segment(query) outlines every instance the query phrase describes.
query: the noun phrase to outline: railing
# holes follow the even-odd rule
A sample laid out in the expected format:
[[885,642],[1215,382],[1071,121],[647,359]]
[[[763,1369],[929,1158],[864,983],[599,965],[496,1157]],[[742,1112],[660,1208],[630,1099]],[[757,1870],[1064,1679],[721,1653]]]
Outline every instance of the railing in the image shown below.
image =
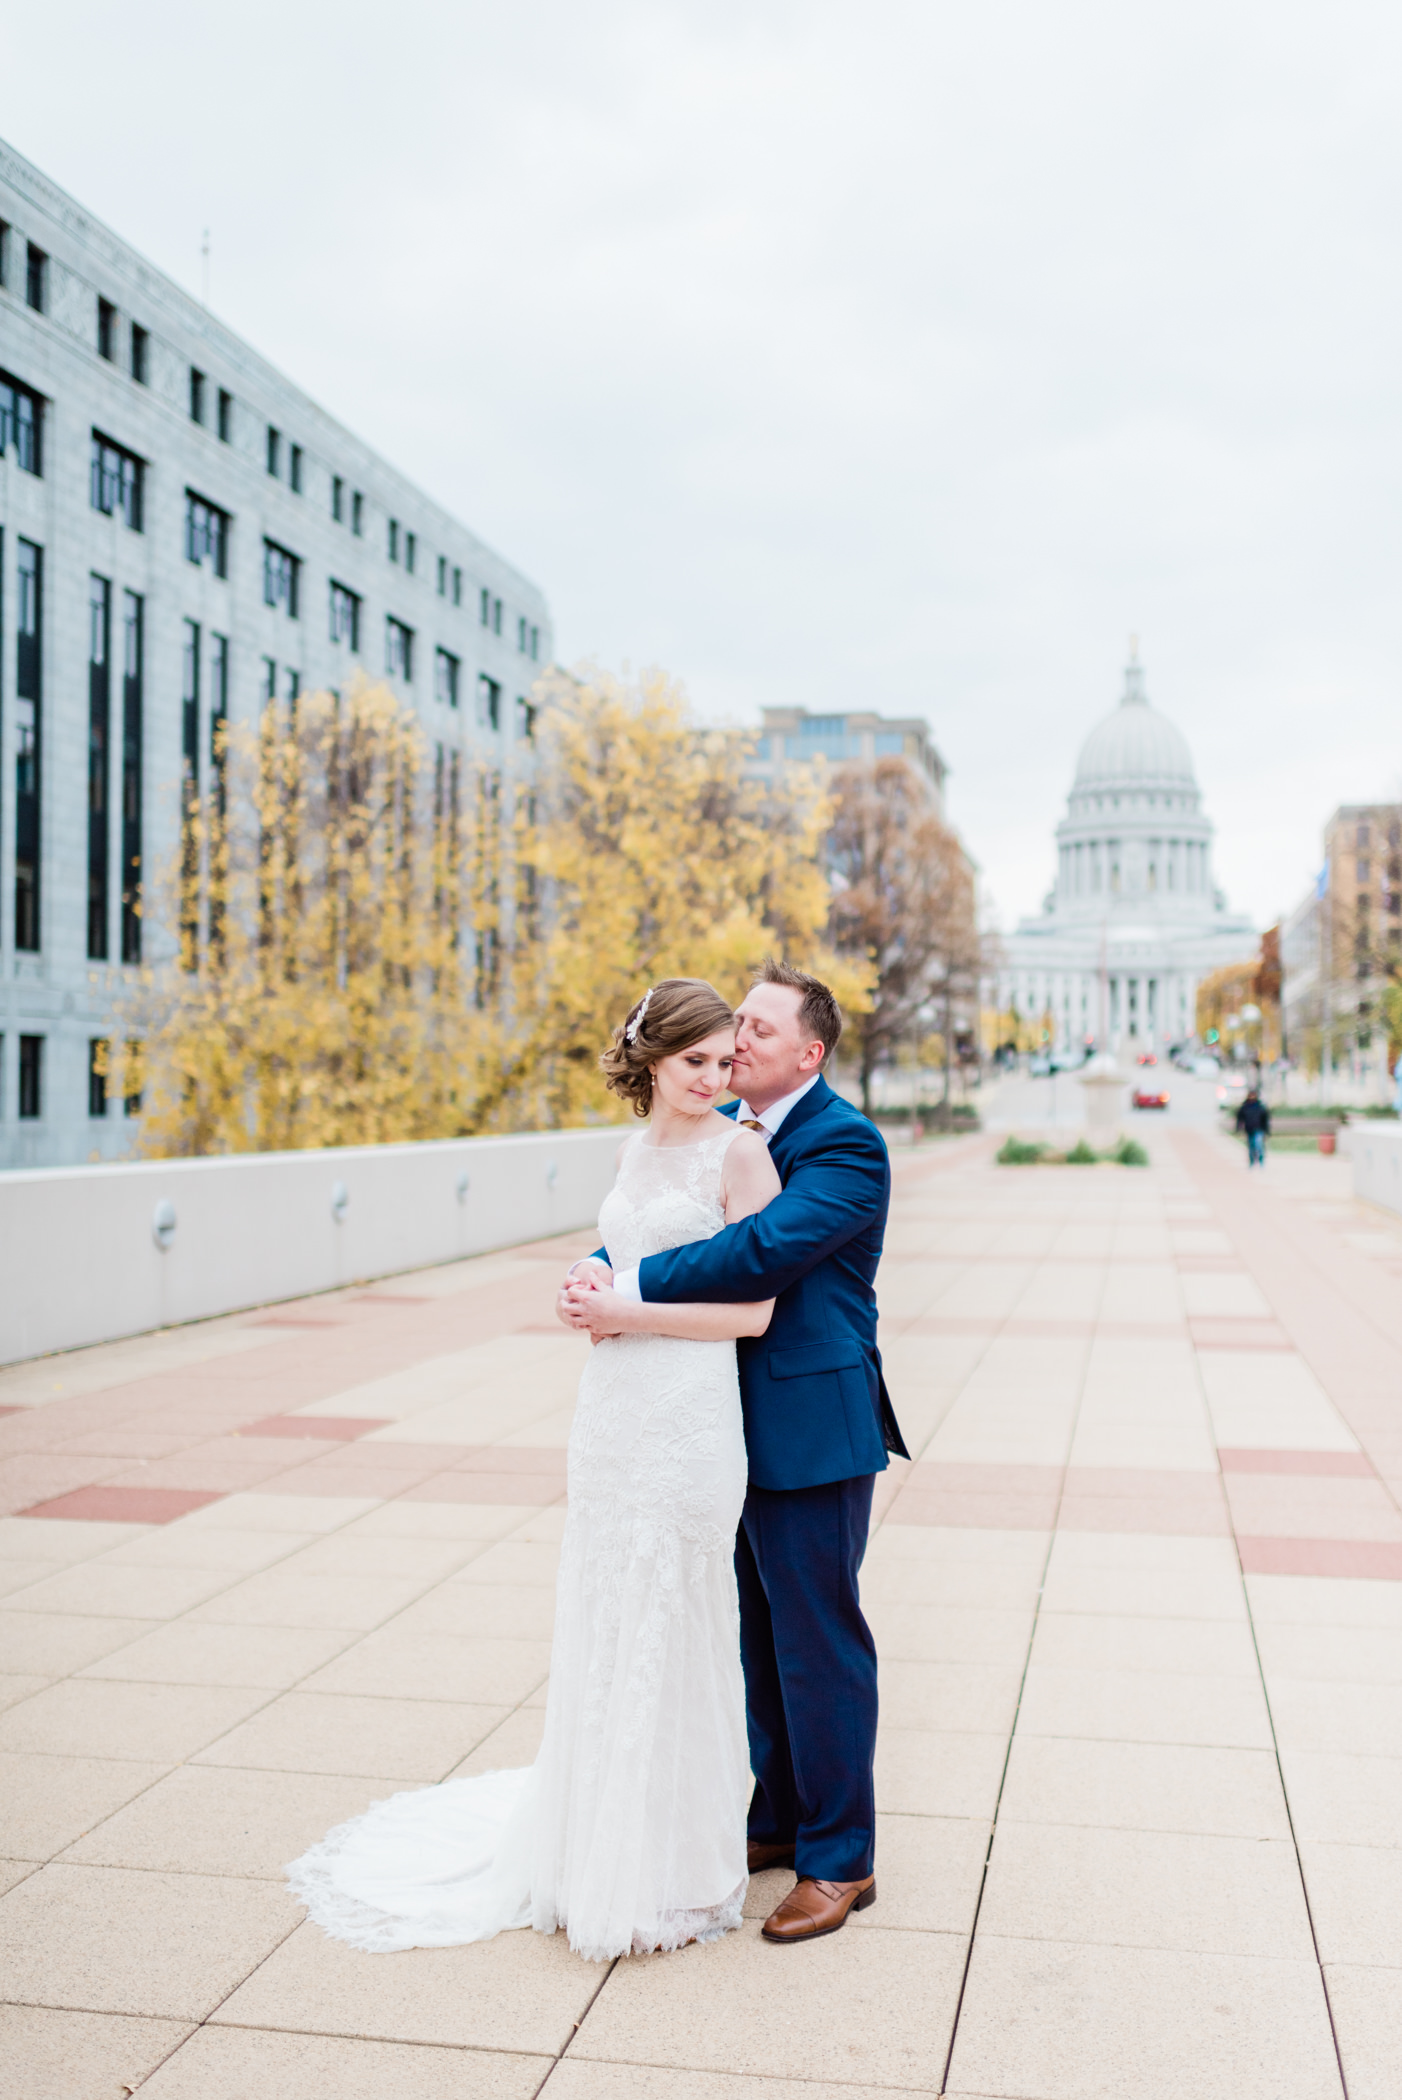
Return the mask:
[[591,1224],[612,1177],[621,1130],[605,1128],[423,1143],[0,1173],[0,1363],[104,1341],[489,1251]]

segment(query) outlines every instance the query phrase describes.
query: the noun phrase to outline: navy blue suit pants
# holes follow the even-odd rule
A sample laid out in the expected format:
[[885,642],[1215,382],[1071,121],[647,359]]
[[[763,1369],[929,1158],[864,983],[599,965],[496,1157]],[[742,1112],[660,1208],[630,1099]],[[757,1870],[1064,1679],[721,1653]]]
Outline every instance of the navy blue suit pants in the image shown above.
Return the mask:
[[781,1491],[749,1486],[737,1540],[736,1563],[751,1764],[755,1779],[747,1834],[760,1843],[795,1843],[798,1875],[837,1881],[860,1880],[874,1871],[874,1753],[877,1717],[876,1646],[860,1609],[858,1579],[868,1535],[874,1478],[872,1474],[814,1487]]

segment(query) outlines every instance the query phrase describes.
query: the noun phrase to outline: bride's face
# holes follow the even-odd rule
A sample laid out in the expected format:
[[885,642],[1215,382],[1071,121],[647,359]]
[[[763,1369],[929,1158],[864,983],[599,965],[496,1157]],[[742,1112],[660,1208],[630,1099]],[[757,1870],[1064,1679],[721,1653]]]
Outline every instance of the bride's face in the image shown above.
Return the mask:
[[734,1052],[734,1031],[726,1028],[683,1050],[657,1060],[651,1067],[654,1084],[654,1102],[674,1115],[701,1116],[709,1112],[729,1089],[729,1075]]

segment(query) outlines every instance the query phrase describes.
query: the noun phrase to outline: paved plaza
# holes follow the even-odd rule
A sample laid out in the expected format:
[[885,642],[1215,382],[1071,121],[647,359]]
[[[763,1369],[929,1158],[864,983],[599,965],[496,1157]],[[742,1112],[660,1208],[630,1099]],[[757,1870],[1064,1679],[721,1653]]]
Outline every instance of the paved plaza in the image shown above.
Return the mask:
[[878,1903],[837,1935],[801,1949],[762,1943],[758,1924],[791,1877],[771,1872],[752,1883],[745,1930],[717,1944],[596,1967],[530,1931],[465,1948],[371,1957],[323,1939],[282,1887],[282,1866],[333,1825],[397,1788],[531,1759],[543,1712],[570,1406],[583,1346],[552,1323],[553,1282],[585,1235],[0,1371],[0,1996],[0,2086],[22,2100],[483,2100],[861,2100],[894,2092],[1078,2100],[1398,2100],[1402,2054],[1402,1222],[1353,1203],[1347,1162],[1285,1152],[1249,1176],[1240,1149],[1210,1127],[1154,1127],[1151,1168],[998,1168],[991,1134],[899,1154],[880,1305],[887,1374],[915,1460],[884,1477],[862,1589],[881,1651]]

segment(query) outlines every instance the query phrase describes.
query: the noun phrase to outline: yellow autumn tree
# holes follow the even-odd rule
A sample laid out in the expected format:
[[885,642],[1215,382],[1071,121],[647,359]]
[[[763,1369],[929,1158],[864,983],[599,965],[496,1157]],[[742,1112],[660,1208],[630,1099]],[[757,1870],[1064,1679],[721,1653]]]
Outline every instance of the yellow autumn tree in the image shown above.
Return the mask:
[[579,678],[556,677],[538,689],[537,774],[532,805],[518,836],[523,875],[542,902],[537,940],[513,958],[514,1046],[498,1084],[526,1121],[548,1128],[618,1111],[596,1067],[609,1032],[649,983],[670,975],[705,976],[727,997],[740,998],[758,961],[769,951],[826,974],[846,1004],[862,1004],[867,974],[823,946],[830,899],[822,846],[832,810],[818,773],[795,767],[772,783],[748,772],[754,739],[696,723],[679,684],[662,671],[648,671],[631,684],[594,670]]

